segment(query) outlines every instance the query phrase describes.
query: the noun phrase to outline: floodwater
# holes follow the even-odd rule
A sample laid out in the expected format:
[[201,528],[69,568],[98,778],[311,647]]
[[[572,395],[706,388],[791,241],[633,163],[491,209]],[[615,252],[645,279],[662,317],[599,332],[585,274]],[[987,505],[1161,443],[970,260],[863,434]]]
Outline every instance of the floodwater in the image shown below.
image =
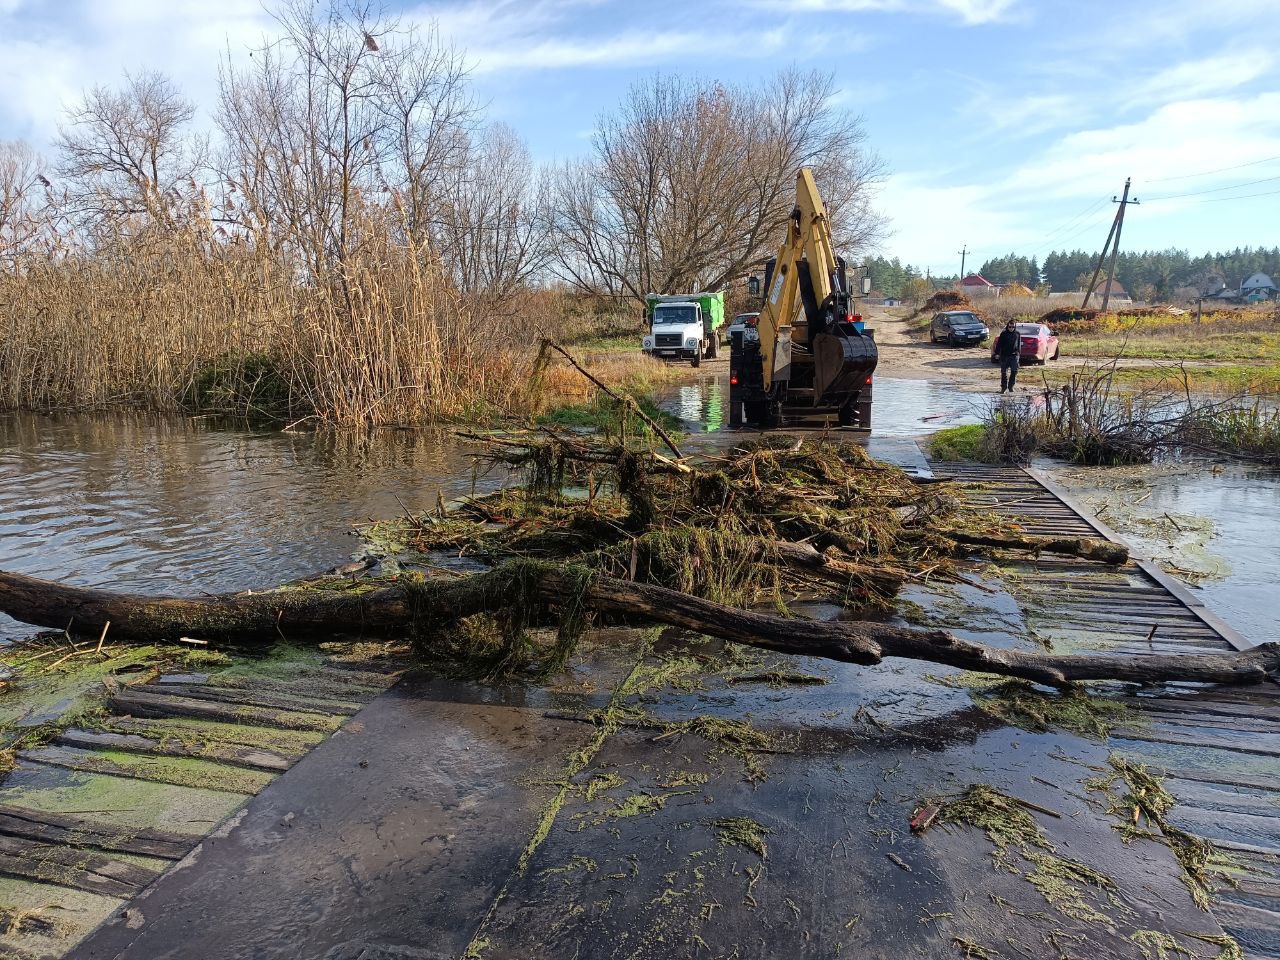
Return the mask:
[[1204,604],[1254,644],[1277,639],[1276,586],[1280,573],[1280,474],[1251,466],[1190,462],[1148,467],[1120,468],[1052,468],[1056,478],[1101,514],[1101,519],[1166,569],[1190,580],[1190,589],[1203,597]]
[[[360,549],[352,530],[359,524],[433,506],[438,496],[452,497],[501,485],[505,473],[477,476],[464,446],[445,429],[416,432],[388,430],[369,435],[252,430],[199,418],[120,415],[43,416],[0,415],[0,568],[68,582],[147,592],[218,592],[260,587],[311,574],[346,560]],[[1077,471],[1062,478],[1089,500],[1114,502],[1107,520],[1163,560],[1155,545],[1160,517],[1206,517],[1208,534],[1196,547],[1223,561],[1197,587],[1213,610],[1255,642],[1274,638],[1275,618],[1269,592],[1280,571],[1280,482],[1274,474],[1231,467],[1214,474],[1207,468],[1144,471],[1140,490],[1116,494],[1114,473]],[[873,452],[884,457],[890,446],[941,428],[978,421],[989,399],[945,384],[884,377],[877,379],[873,423]],[[727,429],[727,383],[723,368],[668,388],[658,401],[689,433],[716,434]],[[0,614],[0,640],[29,632]],[[1151,522],[1117,523],[1125,503]]]
[[[259,431],[223,426],[201,419],[127,415],[43,416],[25,414],[0,416],[0,569],[87,585],[110,586],[131,591],[191,594],[263,587],[323,570],[351,557],[360,543],[351,533],[356,524],[434,505],[438,492],[447,498],[499,485],[502,476],[476,477],[462,446],[446,431],[382,431],[369,436],[335,433]],[[30,633],[0,614],[0,640]]]
[[[964,391],[949,385],[930,381],[876,377],[873,412],[873,434],[878,436],[911,437],[942,428],[978,422],[989,401],[986,396]],[[667,412],[679,418],[685,431],[693,433],[713,432],[728,428],[728,388],[725,372],[700,374],[695,380],[668,389],[659,400],[659,405]]]

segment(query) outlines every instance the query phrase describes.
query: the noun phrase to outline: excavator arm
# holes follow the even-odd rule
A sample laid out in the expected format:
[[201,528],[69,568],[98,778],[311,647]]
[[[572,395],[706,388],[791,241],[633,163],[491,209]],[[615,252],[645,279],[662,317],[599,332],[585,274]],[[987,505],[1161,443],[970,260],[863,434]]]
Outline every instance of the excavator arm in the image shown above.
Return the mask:
[[754,354],[731,371],[731,385],[741,374],[751,386],[742,392],[764,397],[749,403],[766,402],[779,411],[783,405],[839,409],[844,423],[863,392],[870,395],[870,376],[878,360],[874,341],[856,324],[844,261],[835,255],[829,219],[811,171],[804,167],[797,176],[796,203],[786,227],[786,235],[775,258],[766,265],[764,300],[757,322],[759,366]]

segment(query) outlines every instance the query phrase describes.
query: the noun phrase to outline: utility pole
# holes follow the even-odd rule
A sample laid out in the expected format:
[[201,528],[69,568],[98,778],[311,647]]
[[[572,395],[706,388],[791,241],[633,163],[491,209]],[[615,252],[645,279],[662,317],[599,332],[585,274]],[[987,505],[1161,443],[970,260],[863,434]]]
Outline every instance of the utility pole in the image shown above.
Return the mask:
[[1102,309],[1106,313],[1109,302],[1125,211],[1128,205],[1140,203],[1137,199],[1128,200],[1131,178],[1126,178],[1122,197],[1118,200],[1113,194],[1112,203],[1119,203],[1119,206],[1089,285],[1083,300],[1081,309],[1086,308],[1091,295],[1096,286],[1098,277],[1110,249],[1110,259]]
[[962,250],[957,252],[962,258],[960,276],[961,280],[963,280],[965,276],[965,266],[967,254],[967,243],[962,248]]

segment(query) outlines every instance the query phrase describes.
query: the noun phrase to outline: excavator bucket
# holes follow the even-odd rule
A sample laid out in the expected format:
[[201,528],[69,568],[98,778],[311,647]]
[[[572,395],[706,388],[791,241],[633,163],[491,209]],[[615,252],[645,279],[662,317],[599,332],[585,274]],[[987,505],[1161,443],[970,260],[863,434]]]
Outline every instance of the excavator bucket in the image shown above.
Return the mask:
[[838,334],[821,334],[814,338],[812,349],[814,365],[814,382],[813,401],[815,406],[842,406],[861,392],[867,384],[877,365],[878,353],[874,341],[868,336],[845,336]]

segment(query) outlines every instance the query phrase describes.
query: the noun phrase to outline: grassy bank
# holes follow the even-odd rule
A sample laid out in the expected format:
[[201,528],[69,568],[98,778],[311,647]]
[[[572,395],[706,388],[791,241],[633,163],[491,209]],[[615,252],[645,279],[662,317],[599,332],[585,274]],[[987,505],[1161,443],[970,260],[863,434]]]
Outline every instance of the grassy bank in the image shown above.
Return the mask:
[[1093,368],[1076,371],[1065,384],[1042,394],[995,402],[988,409],[982,423],[941,430],[928,439],[929,452],[935,459],[1026,464],[1035,455],[1047,455],[1078,464],[1103,466],[1148,463],[1165,456],[1187,453],[1206,454],[1280,465],[1280,409],[1241,393],[1220,400],[1188,392],[1183,382],[1167,381],[1153,388],[1133,389],[1120,374],[1127,372]]
[[[1280,394],[1280,357],[1275,360],[1250,363],[1214,362],[1209,365],[1169,361],[1117,366],[1113,375],[1113,383],[1127,390],[1189,389],[1192,393],[1226,395],[1248,394],[1255,396]],[[1043,375],[1049,384],[1058,385],[1068,382],[1073,376],[1073,369],[1049,367],[1036,372]]]

